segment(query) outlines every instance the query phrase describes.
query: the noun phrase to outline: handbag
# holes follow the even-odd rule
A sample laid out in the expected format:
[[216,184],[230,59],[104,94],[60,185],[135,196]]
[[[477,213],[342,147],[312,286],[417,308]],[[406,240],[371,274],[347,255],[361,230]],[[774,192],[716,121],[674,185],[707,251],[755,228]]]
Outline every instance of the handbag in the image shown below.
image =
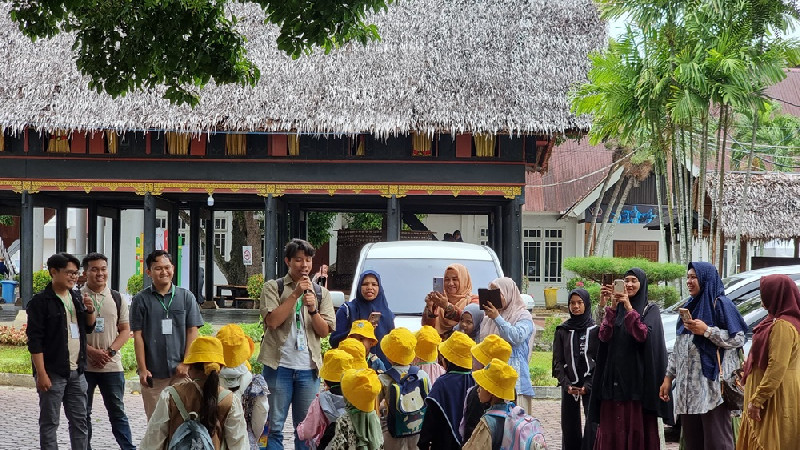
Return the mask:
[[[742,381],[743,375],[743,370],[741,366],[732,372],[730,376],[726,379],[723,375],[719,349],[717,349],[717,357],[720,370],[720,385],[723,402],[725,408],[731,411],[742,411],[744,400],[744,389]],[[737,350],[741,353],[741,348]],[[741,354],[740,359],[741,362]]]

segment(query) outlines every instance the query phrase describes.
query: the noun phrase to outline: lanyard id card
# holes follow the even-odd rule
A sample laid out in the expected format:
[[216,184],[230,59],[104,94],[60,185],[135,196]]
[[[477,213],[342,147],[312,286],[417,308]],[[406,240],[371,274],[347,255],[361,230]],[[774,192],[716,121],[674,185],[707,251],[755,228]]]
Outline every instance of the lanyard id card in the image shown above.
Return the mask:
[[71,339],[79,339],[80,335],[79,331],[78,324],[73,322],[70,322],[70,334]]
[[101,317],[96,318],[94,333],[103,333],[104,331],[104,321],[105,319]]
[[165,335],[171,335],[173,331],[172,330],[172,320],[170,319],[162,319],[161,324],[162,330],[162,334]]
[[296,334],[296,346],[297,350],[302,351],[306,351],[306,336],[304,328],[301,319],[301,313],[302,303],[299,299],[296,304],[295,313],[295,320],[297,333]]

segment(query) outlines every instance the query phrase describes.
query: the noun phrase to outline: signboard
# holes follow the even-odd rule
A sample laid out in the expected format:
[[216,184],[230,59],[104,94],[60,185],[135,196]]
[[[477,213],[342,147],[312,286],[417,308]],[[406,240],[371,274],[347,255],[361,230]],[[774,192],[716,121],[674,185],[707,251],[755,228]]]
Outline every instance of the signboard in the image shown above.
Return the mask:
[[[648,224],[652,222],[658,223],[658,207],[655,205],[632,204],[634,205],[624,205],[621,211],[619,217],[616,217],[616,208],[613,209],[609,218],[609,223],[614,222],[628,224]],[[587,209],[585,215],[585,220],[590,223],[592,220],[601,221],[608,205],[602,204],[599,210],[595,212],[593,206]]]
[[242,248],[243,260],[243,264],[247,266],[249,266],[253,265],[253,263],[252,246],[243,246]]

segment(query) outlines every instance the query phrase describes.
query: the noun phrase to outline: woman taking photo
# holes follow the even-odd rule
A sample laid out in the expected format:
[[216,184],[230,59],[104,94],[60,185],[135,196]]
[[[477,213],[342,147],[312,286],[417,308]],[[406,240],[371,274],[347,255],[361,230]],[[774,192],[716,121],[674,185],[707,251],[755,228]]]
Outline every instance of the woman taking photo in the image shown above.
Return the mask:
[[655,304],[648,304],[646,275],[640,268],[633,268],[626,273],[624,279],[625,291],[614,293],[611,285],[602,286],[601,295],[606,301],[611,300],[611,304],[605,308],[605,315],[598,334],[600,342],[593,381],[589,421],[599,424],[594,449],[599,450],[635,450],[660,448],[660,442],[657,417],[662,417],[666,423],[672,423],[672,405],[659,399],[659,388],[666,372],[667,355],[659,309]]
[[592,379],[598,342],[598,329],[591,316],[591,301],[589,293],[583,289],[574,289],[568,294],[570,318],[556,328],[553,345],[553,357],[552,376],[557,379],[562,388],[561,411],[562,450],[572,450],[591,449],[594,442],[593,428],[587,420],[584,433],[581,428],[582,415],[586,416],[591,391]]
[[528,310],[516,284],[512,279],[504,277],[496,279],[489,284],[488,289],[500,289],[503,309],[498,310],[490,303],[485,305],[486,319],[482,322],[481,331],[481,341],[491,334],[497,334],[511,345],[512,351],[509,363],[519,374],[516,386],[516,404],[530,414],[532,410],[532,400],[534,392],[530,379],[529,364],[535,332],[532,316]]
[[757,450],[766,449],[783,450],[800,448],[797,431],[800,427],[800,365],[797,360],[800,349],[800,293],[794,281],[785,275],[770,275],[761,278],[760,286],[762,303],[769,314],[754,330],[752,345],[744,370],[745,382],[745,408],[736,450]]
[[[379,341],[394,328],[394,314],[389,307],[378,272],[367,270],[360,275],[358,286],[360,287],[353,300],[345,303],[337,310],[335,331],[330,335],[330,343],[332,348],[336,348],[342,340],[348,337],[353,323],[358,320],[368,320],[374,325],[375,338]],[[375,353],[388,368],[389,363],[380,347],[376,345],[373,349]]]
[[444,275],[444,293],[433,291],[428,294],[425,299],[425,306],[422,317],[422,325],[433,326],[445,341],[451,334],[455,326],[459,324],[463,310],[470,303],[477,302],[477,297],[472,295],[472,284],[470,275],[466,267],[460,264],[452,264],[446,268]]

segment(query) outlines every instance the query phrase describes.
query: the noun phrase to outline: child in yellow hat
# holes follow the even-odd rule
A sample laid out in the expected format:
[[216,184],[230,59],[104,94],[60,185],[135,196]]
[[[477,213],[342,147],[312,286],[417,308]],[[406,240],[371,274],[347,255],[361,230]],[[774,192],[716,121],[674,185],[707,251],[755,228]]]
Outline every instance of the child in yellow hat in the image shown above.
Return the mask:
[[329,450],[372,450],[383,449],[384,444],[380,421],[375,410],[376,400],[381,389],[381,384],[375,371],[371,369],[350,369],[344,373],[341,383],[342,392],[347,404],[346,413],[341,415],[335,422],[333,433],[327,432],[319,446]]
[[[497,334],[490,334],[484,340],[472,347],[471,352],[473,356],[473,370],[481,369],[487,364],[495,358],[507,363],[510,358],[512,350],[511,345]],[[460,426],[463,441],[468,440],[484,413],[491,405],[481,402],[478,396],[477,388],[473,387],[468,391],[464,406],[464,414]]]
[[440,359],[446,371],[434,384],[427,399],[428,406],[422,426],[418,448],[449,449],[456,449],[461,447],[463,441],[458,427],[462,419],[464,403],[468,390],[475,384],[471,374],[472,358],[469,353],[475,342],[464,333],[459,331],[454,331],[447,340],[439,344]]
[[[199,336],[190,345],[183,362],[189,366],[188,374],[192,381],[181,383],[168,387],[162,391],[152,416],[148,422],[145,434],[140,444],[140,448],[166,448],[177,428],[183,422],[180,406],[198,414],[200,424],[206,427],[216,449],[220,448],[223,440],[228,448],[247,448],[248,442],[246,426],[241,405],[228,390],[221,387],[219,381],[219,371],[225,364],[223,346],[219,339],[209,336]],[[218,424],[222,424],[221,430],[217,429]]]
[[330,349],[323,355],[323,365],[319,374],[327,388],[319,393],[312,402],[305,418],[296,428],[298,438],[306,442],[309,448],[317,448],[327,427],[338,419],[345,411],[345,402],[341,388],[341,380],[344,372],[352,368],[353,362],[353,357],[345,351],[340,349]]
[[232,391],[237,400],[241,403],[245,416],[250,418],[247,426],[249,438],[256,442],[264,433],[269,411],[268,397],[270,393],[266,382],[261,374],[253,376],[249,362],[254,350],[254,341],[246,335],[240,326],[236,324],[229,324],[220,328],[216,336],[222,344],[225,361],[225,366],[220,372],[220,385]]
[[414,383],[414,397],[409,397],[413,402],[406,405],[409,411],[418,412],[420,417],[425,414],[425,401],[430,389],[430,380],[426,372],[411,364],[415,358],[416,338],[408,329],[400,327],[394,329],[384,336],[380,343],[381,349],[391,365],[387,371],[379,376],[382,387],[379,397],[379,405],[381,405],[381,422],[385,431],[383,436],[386,449],[415,449],[419,438],[419,431],[421,423],[414,423],[409,427],[401,430],[394,418],[398,417],[396,404],[392,403],[393,393],[396,398],[401,383],[410,382]]
[[353,357],[352,368],[357,369],[368,368],[368,364],[366,358],[366,353],[364,345],[358,340],[354,338],[346,338],[339,343],[337,349],[345,351]]
[[442,375],[447,371],[438,362],[438,358],[439,354],[438,347],[442,340],[436,329],[431,326],[425,325],[415,334],[417,340],[417,344],[415,349],[416,357],[414,365],[425,371],[428,375],[432,385]]
[[348,337],[361,341],[365,348],[366,358],[369,367],[379,373],[385,372],[386,368],[382,360],[371,351],[378,343],[375,333],[375,329],[371,322],[367,320],[355,320],[352,324]]
[[[532,444],[531,449],[544,449],[546,445],[539,421],[528,416],[520,407],[514,406],[513,400],[516,395],[516,386],[518,375],[515,369],[503,361],[495,358],[488,363],[484,369],[479,369],[472,373],[478,387],[479,400],[490,405],[469,439],[463,446],[463,450],[482,450],[496,447],[493,443],[501,444],[507,439],[526,435],[532,437]],[[512,430],[513,436],[504,436],[506,420],[512,420],[515,425]],[[520,427],[525,427],[524,433]]]

